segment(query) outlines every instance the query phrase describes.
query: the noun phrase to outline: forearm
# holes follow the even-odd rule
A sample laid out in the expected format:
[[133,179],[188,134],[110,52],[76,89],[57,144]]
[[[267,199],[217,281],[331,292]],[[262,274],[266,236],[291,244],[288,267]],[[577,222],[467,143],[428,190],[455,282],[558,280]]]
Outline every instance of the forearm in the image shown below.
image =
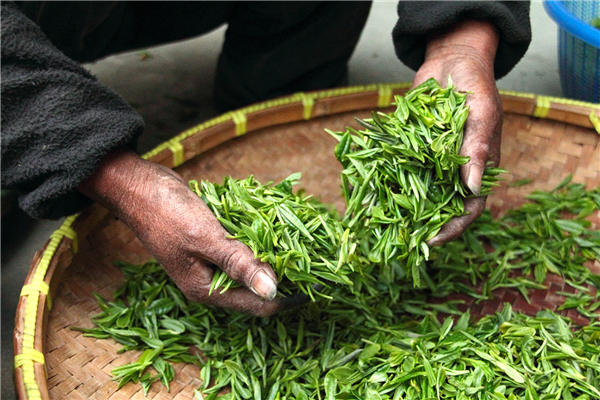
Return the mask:
[[90,204],[90,200],[77,190],[77,186],[93,172],[111,150],[126,145],[133,147],[137,137],[143,130],[143,119],[121,98],[114,92],[101,84],[80,65],[56,49],[35,24],[24,16],[12,3],[2,3],[2,22],[1,26],[2,48],[1,88],[2,92],[2,187],[16,189],[20,192],[19,207],[32,216],[38,218],[58,218],[78,212]]
[[108,153],[108,154],[93,173],[78,186],[78,190],[83,194],[107,208],[121,214],[126,210],[131,209],[136,202],[135,200],[140,189],[140,182],[147,181],[150,177],[148,162],[144,160],[132,151],[123,147],[120,147]]

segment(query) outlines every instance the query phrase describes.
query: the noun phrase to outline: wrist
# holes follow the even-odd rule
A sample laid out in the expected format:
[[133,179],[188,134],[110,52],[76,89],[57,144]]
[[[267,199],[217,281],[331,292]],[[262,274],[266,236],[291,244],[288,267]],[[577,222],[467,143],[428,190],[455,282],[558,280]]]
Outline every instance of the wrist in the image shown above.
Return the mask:
[[136,205],[135,199],[139,191],[141,190],[139,182],[145,182],[148,175],[148,162],[144,160],[135,153],[127,148],[122,147],[109,152],[93,173],[84,181],[78,186],[78,190],[82,193],[112,211],[116,211],[118,215]]
[[455,24],[449,28],[432,33],[428,38],[425,57],[426,62],[436,58],[452,56],[467,57],[473,57],[478,59],[493,70],[494,62],[499,41],[499,34],[497,29],[494,24],[486,20],[465,20]]

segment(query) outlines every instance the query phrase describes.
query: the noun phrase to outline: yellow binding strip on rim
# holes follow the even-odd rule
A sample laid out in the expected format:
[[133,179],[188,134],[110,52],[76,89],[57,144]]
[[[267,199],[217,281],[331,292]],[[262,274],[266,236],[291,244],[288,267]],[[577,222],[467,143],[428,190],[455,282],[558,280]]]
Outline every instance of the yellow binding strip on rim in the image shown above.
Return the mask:
[[61,237],[66,237],[72,240],[72,248],[74,253],[77,253],[78,249],[77,234],[75,230],[74,230],[69,226],[67,226],[63,224],[63,225],[56,230],[56,231],[51,234],[50,238],[56,237],[60,237],[61,240],[63,238]]
[[49,286],[46,282],[42,281],[43,282],[38,282],[26,285],[23,286],[20,296],[22,296],[30,294],[35,291],[35,292],[39,292],[47,295],[49,292]]
[[16,356],[15,357],[14,364],[15,368],[22,366],[25,362],[30,360],[41,364],[45,364],[45,358],[43,354],[37,350],[33,349],[28,349],[27,351]]
[[175,138],[165,142],[166,146],[170,149],[173,154],[173,167],[177,167],[184,163],[184,148],[180,141]]
[[42,281],[41,282],[37,282],[26,285],[24,285],[21,291],[20,296],[24,296],[32,294],[33,292],[37,292],[46,295],[46,300],[49,311],[52,307],[52,302],[51,297],[49,291],[49,286],[46,282]]
[[295,95],[299,98],[303,105],[303,116],[305,120],[309,120],[311,118],[314,105],[314,97],[305,93],[301,92],[300,92]]
[[242,109],[237,111],[233,111],[229,113],[232,119],[235,124],[235,132],[237,136],[241,136],[247,132],[247,119],[245,114]]
[[[332,97],[337,97],[352,94],[373,91],[378,91],[381,86],[389,87],[392,91],[396,89],[409,89],[412,82],[400,82],[398,83],[374,84],[354,86],[325,90],[307,94],[305,95],[313,100],[315,100]],[[220,124],[231,119],[231,113],[226,113],[209,120],[184,131],[171,140],[181,142],[187,138],[209,128]],[[292,103],[298,101],[298,94],[295,95],[269,100],[251,105],[240,109],[237,111],[247,114],[254,112]],[[560,104],[566,104],[586,107],[600,109],[600,104],[596,104],[580,101],[544,96],[540,96],[545,100]],[[143,155],[143,159],[148,159],[169,148],[165,141],[164,142]],[[519,92],[507,90],[499,90],[500,94],[532,99],[537,97],[535,94]]]
[[547,96],[543,96],[546,97],[547,101],[550,102],[558,104],[563,104],[575,106],[579,106],[589,108],[596,109],[600,110],[600,104],[577,100],[555,97]]
[[[15,367],[22,369],[26,398],[32,400],[42,399],[38,384],[35,378],[34,362],[44,363],[43,355],[35,349],[35,341],[36,325],[38,314],[39,297],[42,290],[33,290],[24,288],[24,293],[22,292],[21,296],[27,296],[23,329],[23,336],[21,346],[20,353],[15,355]],[[59,229],[51,235],[51,239],[46,248],[39,263],[36,268],[31,282],[28,286],[36,289],[43,288],[47,285],[44,280],[51,261],[63,237],[69,237],[75,243],[77,235],[71,226],[79,214],[75,214],[67,218]]]
[[502,95],[508,95],[517,97],[528,98],[532,99],[536,97],[536,95],[535,94],[527,93],[523,93],[514,91],[506,90],[499,90],[499,93]]
[[537,95],[530,93],[526,93],[507,90],[499,90],[500,95],[507,95],[531,99],[536,98],[538,105],[542,104],[540,105],[543,107],[550,107],[550,103],[563,104],[588,108],[596,109],[600,110],[600,104],[583,101],[557,97]]
[[537,96],[536,101],[536,107],[533,113],[533,117],[540,118],[545,118],[547,115],[550,108],[550,98],[545,96]]
[[[368,85],[346,87],[320,91],[312,93],[304,94],[313,101],[324,98],[344,96],[349,94],[369,92],[378,90],[381,84],[372,84]],[[209,128],[220,124],[231,119],[231,113],[225,113],[182,132],[170,140],[181,142],[187,138]],[[244,114],[249,114],[258,111],[264,110],[275,107],[290,104],[298,101],[298,94],[290,96],[269,100],[242,108],[233,112],[240,112]],[[143,155],[142,158],[148,159],[169,148],[165,141],[164,142]],[[407,89],[411,86],[411,82],[384,84],[392,89]]]
[[591,103],[583,101],[568,99],[546,96],[536,96],[536,108],[533,114],[534,117],[544,118],[547,116],[549,109],[552,108],[550,103],[561,104],[573,106],[589,108],[593,110],[600,110],[600,104]]
[[598,134],[600,134],[600,120],[593,110],[591,110],[589,117],[590,121]]
[[348,87],[326,90],[315,93],[315,98],[319,99],[331,97],[337,97],[352,94],[369,92],[374,91],[379,91],[380,86],[388,86],[391,90],[398,89],[406,89],[410,88],[411,84],[410,82],[402,82],[400,83],[374,84]]
[[379,85],[378,92],[379,96],[378,101],[378,107],[380,108],[384,108],[390,106],[392,99],[392,88],[390,85],[382,84],[383,85]]
[[[231,118],[229,114],[224,114],[220,116],[207,121],[201,124],[195,126],[181,133],[170,140],[171,141],[176,141],[180,143],[185,139],[198,133],[206,129],[224,122],[230,120]],[[141,158],[148,159],[164,150],[169,148],[166,141],[162,143],[153,149],[141,156],[143,157]]]

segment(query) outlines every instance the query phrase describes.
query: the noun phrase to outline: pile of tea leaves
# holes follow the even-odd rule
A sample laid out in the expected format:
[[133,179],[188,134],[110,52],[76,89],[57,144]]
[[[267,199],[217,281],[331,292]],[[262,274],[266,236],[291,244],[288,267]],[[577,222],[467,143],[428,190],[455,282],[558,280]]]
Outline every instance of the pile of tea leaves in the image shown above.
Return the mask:
[[[597,398],[600,381],[600,323],[596,320],[586,327],[573,331],[569,321],[551,312],[540,312],[536,318],[514,313],[508,303],[501,313],[472,322],[467,311],[456,320],[450,316],[441,323],[428,303],[411,301],[425,315],[419,319],[407,314],[402,302],[392,304],[389,297],[374,293],[356,297],[339,288],[333,293],[334,300],[325,300],[275,318],[263,319],[186,301],[156,262],[150,262],[139,266],[121,265],[128,281],[119,301],[108,303],[101,299],[105,313],[94,320],[99,327],[85,331],[86,335],[101,338],[111,336],[124,345],[123,350],[144,349],[139,361],[116,368],[112,372],[122,385],[128,382],[140,382],[146,391],[155,380],[161,380],[167,387],[174,374],[169,362],[191,362],[201,366],[200,376],[204,383],[196,397],[222,395],[227,399],[364,399],[488,398],[495,399],[566,398]],[[191,356],[189,346],[197,347],[205,356]],[[149,288],[161,286],[155,297],[148,297]],[[145,320],[154,321],[155,325],[147,326]],[[149,373],[151,365],[158,373]]]

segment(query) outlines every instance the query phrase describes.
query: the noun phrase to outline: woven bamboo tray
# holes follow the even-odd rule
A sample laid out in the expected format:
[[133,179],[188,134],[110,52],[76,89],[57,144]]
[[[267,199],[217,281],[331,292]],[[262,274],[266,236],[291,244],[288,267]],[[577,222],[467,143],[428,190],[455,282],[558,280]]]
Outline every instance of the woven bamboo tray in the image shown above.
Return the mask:
[[[117,383],[111,380],[110,371],[117,366],[137,360],[137,352],[117,353],[120,345],[113,341],[88,338],[69,327],[93,327],[90,316],[100,312],[92,291],[109,298],[124,278],[113,265],[114,259],[140,263],[148,259],[149,255],[127,227],[106,210],[95,205],[76,216],[69,217],[35,256],[21,295],[17,313],[14,337],[16,389],[21,399],[144,399],[140,385],[127,384],[117,391]],[[404,93],[410,85],[401,83],[354,87],[311,93],[303,93],[259,104],[223,115],[184,132],[144,156],[152,161],[174,168],[186,179],[207,179],[220,183],[226,174],[241,179],[253,174],[261,181],[276,181],[301,170],[303,187],[326,202],[343,208],[339,179],[341,167],[333,155],[335,140],[324,132],[324,128],[339,130],[354,124],[353,116],[367,118],[376,107],[388,112],[394,95]],[[600,117],[600,105],[503,91],[504,119],[501,166],[512,172],[488,200],[488,205],[495,217],[524,203],[523,196],[535,189],[550,190],[571,172],[575,180],[595,188],[600,182]],[[531,314],[545,308],[553,310],[564,300],[555,292],[572,290],[559,277],[548,275],[547,290],[534,291],[531,306],[513,289],[499,290],[494,300],[475,305],[469,298],[465,305],[475,317],[495,312],[508,300],[516,310]],[[195,366],[175,364],[176,376],[169,393],[158,383],[152,386],[147,397],[153,399],[191,399],[195,388],[200,386],[199,371]],[[531,177],[535,182],[524,187],[509,188],[509,182]],[[585,324],[585,320],[574,314],[566,314],[578,323]],[[594,215],[594,229],[600,229],[600,215]],[[600,273],[600,264],[589,265],[596,273]]]

